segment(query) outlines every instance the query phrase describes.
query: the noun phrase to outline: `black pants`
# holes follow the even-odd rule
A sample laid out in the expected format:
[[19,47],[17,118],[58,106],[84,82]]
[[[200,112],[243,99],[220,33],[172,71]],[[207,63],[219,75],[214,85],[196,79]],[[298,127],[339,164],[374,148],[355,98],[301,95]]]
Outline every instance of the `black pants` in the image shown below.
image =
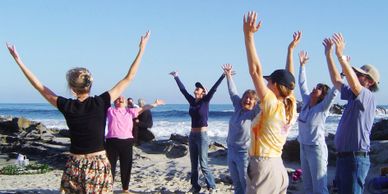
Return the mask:
[[134,143],[133,139],[125,139],[109,138],[107,139],[106,140],[106,149],[107,155],[111,165],[111,168],[113,179],[114,180],[116,168],[116,164],[119,157],[120,163],[121,181],[123,190],[128,190],[128,185],[129,185],[132,166],[133,144]]

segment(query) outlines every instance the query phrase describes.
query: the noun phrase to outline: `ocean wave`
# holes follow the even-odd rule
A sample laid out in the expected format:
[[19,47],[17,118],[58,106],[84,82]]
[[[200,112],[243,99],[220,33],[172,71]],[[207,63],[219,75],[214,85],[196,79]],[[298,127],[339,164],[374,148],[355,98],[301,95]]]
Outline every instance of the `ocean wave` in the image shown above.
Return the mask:
[[[152,111],[152,115],[157,118],[158,117],[164,118],[169,117],[171,118],[172,117],[178,118],[189,117],[189,113],[188,111],[174,110],[171,110],[167,111]],[[212,117],[216,118],[221,117],[231,117],[233,113],[233,110],[225,110],[221,111],[209,111],[209,115],[210,119]]]

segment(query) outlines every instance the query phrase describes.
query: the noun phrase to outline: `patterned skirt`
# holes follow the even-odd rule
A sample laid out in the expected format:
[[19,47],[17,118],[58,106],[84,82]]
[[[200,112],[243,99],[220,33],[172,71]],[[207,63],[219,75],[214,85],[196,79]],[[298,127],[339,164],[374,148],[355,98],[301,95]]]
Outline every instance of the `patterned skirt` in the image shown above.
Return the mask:
[[97,194],[108,193],[113,193],[113,181],[111,171],[111,166],[108,159],[107,159],[105,151],[95,153],[82,155],[70,155],[66,163],[61,182],[61,187],[60,189],[62,193]]

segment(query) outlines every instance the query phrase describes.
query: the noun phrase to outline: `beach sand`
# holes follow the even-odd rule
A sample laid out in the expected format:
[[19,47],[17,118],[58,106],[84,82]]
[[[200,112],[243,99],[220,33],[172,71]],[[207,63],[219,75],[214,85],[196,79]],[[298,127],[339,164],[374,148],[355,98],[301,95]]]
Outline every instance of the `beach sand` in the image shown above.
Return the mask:
[[[134,148],[134,160],[129,188],[132,193],[187,193],[191,187],[190,182],[190,162],[189,155],[180,158],[172,159],[167,158],[164,154],[148,154],[137,148]],[[62,174],[62,170],[57,169],[44,174],[28,175],[0,175],[0,193],[59,193],[59,187]],[[221,177],[225,179],[229,174],[225,156],[214,156],[209,158],[209,165],[215,176],[217,185],[217,189],[214,193],[226,194],[233,193],[233,186],[220,181]],[[288,193],[299,194],[304,193],[301,181],[296,182],[290,181]],[[117,167],[116,178],[114,185],[114,193],[121,193],[121,185],[119,171]],[[379,174],[379,170],[381,166],[376,166],[371,168],[368,176],[367,181]],[[5,155],[0,155],[0,168],[8,164],[13,164],[15,160],[7,160]],[[329,165],[328,172],[328,182],[331,183],[334,177],[335,171],[335,167]],[[296,163],[286,163],[286,167],[295,169],[300,168],[300,164]],[[201,193],[208,193],[202,175],[200,183],[202,187]]]

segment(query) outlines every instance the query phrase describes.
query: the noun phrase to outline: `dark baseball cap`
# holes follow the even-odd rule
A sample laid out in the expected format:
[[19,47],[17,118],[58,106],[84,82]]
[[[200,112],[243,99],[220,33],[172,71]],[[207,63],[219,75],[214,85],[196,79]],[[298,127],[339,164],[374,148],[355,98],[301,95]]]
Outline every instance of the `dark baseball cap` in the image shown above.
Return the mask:
[[277,70],[276,70],[268,76],[263,76],[266,80],[270,79],[274,82],[284,86],[291,90],[293,90],[295,86],[295,79],[293,75],[287,70],[283,69],[279,69]]
[[205,90],[205,88],[200,82],[196,82],[195,85],[196,88],[203,88],[201,89]]

